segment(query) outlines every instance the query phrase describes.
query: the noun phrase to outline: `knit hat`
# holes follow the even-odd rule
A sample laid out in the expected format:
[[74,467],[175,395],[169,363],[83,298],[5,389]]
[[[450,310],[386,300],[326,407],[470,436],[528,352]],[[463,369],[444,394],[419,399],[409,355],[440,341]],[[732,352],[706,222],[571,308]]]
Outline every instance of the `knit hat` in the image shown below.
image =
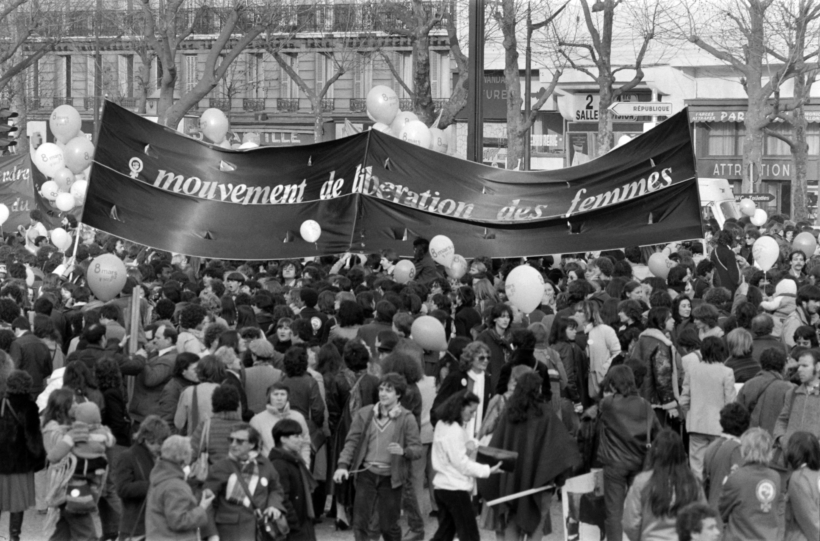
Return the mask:
[[248,345],[249,350],[260,359],[271,359],[274,355],[274,347],[267,339],[259,338],[251,341]]
[[775,291],[775,296],[782,295],[787,295],[796,296],[797,291],[797,287],[795,281],[791,279],[785,278],[776,284]]
[[90,425],[101,424],[101,414],[99,408],[94,402],[89,401],[84,403],[76,404],[74,412],[75,420]]

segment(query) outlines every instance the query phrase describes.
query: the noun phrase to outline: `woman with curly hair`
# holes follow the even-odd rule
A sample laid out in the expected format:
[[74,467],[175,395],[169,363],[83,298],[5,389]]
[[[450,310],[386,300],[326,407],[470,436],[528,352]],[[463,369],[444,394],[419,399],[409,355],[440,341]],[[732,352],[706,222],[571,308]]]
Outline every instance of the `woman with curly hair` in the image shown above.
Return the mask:
[[487,328],[477,336],[476,340],[481,342],[488,346],[490,354],[488,370],[491,378],[491,388],[495,389],[502,366],[506,363],[511,352],[509,343],[511,336],[511,326],[514,316],[512,309],[504,303],[493,306],[486,324]]
[[624,507],[623,526],[627,538],[633,541],[655,539],[676,539],[676,518],[679,510],[693,502],[707,503],[701,484],[689,467],[683,444],[679,435],[666,428],[654,440],[650,454],[650,469],[637,475],[629,490]]
[[181,394],[185,389],[198,383],[197,371],[197,365],[199,361],[199,357],[195,354],[186,352],[177,355],[172,379],[165,384],[161,393],[159,409],[159,415],[170,427],[174,427],[174,417]]
[[282,381],[289,390],[289,403],[291,408],[299,412],[305,417],[312,439],[316,438],[323,426],[325,414],[325,405],[318,382],[308,371],[308,354],[306,348],[299,346],[293,346],[285,353],[284,362],[284,376]]
[[490,356],[490,349],[484,342],[474,341],[465,346],[461,354],[457,368],[448,374],[442,382],[433,404],[431,412],[431,422],[434,427],[438,419],[438,408],[452,395],[462,390],[466,389],[479,397],[479,404],[476,415],[469,429],[471,436],[475,437],[486,412],[486,408],[492,395],[491,376],[489,372]]
[[[478,480],[479,494],[488,501],[507,495],[530,490],[545,489],[559,476],[567,473],[581,462],[575,441],[542,395],[542,378],[534,372],[521,374],[488,446],[517,453],[514,472],[503,471],[500,475]],[[495,530],[498,539],[523,539],[527,537],[539,536],[544,532],[545,520],[549,520],[550,491],[542,490],[532,496],[493,506],[490,512],[483,512],[482,521],[485,526]]]
[[[127,401],[125,397],[122,378],[118,363],[112,357],[105,357],[96,362],[95,371],[98,388],[103,397],[105,406],[102,410],[102,424],[108,427],[116,438],[115,454],[131,445],[131,421],[127,408]],[[109,457],[109,463],[116,462]]]
[[105,401],[96,384],[95,378],[85,363],[81,361],[70,361],[66,367],[63,376],[63,388],[69,389],[74,393],[76,402],[79,403],[85,402],[90,400],[96,404],[104,416],[105,412]]
[[199,360],[197,364],[196,372],[199,383],[184,389],[179,400],[174,418],[174,424],[181,435],[191,434],[201,421],[208,418],[212,415],[212,394],[225,378],[225,368],[222,362],[214,356],[207,355]]

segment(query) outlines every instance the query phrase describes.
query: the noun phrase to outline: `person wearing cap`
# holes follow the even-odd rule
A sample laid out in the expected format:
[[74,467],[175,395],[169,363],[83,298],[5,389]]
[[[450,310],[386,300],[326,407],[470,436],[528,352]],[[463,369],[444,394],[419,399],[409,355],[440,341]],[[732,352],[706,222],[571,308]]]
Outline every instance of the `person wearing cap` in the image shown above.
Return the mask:
[[440,278],[435,262],[429,253],[429,240],[419,236],[413,243],[414,249],[414,257],[415,273],[414,280],[421,283],[426,283],[436,278]]
[[282,371],[273,366],[274,359],[279,356],[279,363],[283,359],[283,355],[275,351],[271,343],[263,338],[257,338],[248,342],[248,349],[254,365],[245,369],[245,387],[249,409],[257,414],[264,410],[267,403],[267,392],[270,387],[282,379]]
[[378,360],[380,360],[392,353],[399,341],[399,335],[392,330],[383,330],[378,333],[375,344]]

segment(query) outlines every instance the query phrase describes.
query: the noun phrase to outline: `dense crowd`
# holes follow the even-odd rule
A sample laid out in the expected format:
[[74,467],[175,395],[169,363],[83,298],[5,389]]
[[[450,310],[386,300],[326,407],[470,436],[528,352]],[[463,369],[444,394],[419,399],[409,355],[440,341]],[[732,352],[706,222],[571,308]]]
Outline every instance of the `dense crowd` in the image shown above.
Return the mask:
[[[538,539],[551,532],[550,507],[558,488],[570,477],[602,470],[603,493],[583,495],[607,540],[816,540],[820,535],[820,314],[820,257],[791,250],[791,237],[812,228],[776,215],[761,229],[744,219],[706,226],[704,241],[582,254],[499,260],[476,256],[462,273],[436,265],[423,238],[414,240],[415,279],[394,281],[395,253],[259,262],[204,260],[152,250],[85,228],[71,260],[48,244],[36,210],[29,225],[0,245],[0,510],[10,512],[10,539],[20,540],[24,511],[35,506],[51,540],[129,539],[315,540],[314,524],[328,519],[361,541],[382,536],[389,541],[478,541],[480,528],[494,532],[498,539]],[[96,299],[83,278],[92,259],[106,252],[118,256],[129,270],[124,289],[108,303]],[[545,280],[540,307],[525,314],[505,296],[505,277],[520,264],[535,268]],[[753,242],[762,235],[772,236],[782,249],[778,264],[766,273],[754,266]],[[446,351],[425,350],[415,322],[424,315],[434,317],[445,331]],[[645,262],[657,251],[666,258],[665,277],[654,276]],[[569,539],[578,539],[577,514],[567,524]],[[425,531],[426,516],[437,516],[437,531]]]

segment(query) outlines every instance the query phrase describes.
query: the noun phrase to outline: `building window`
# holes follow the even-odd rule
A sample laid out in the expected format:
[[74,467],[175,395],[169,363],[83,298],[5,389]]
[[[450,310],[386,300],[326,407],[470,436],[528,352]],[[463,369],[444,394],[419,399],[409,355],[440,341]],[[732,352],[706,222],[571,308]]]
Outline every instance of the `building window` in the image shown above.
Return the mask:
[[185,61],[185,93],[191,92],[196,84],[198,79],[197,72],[197,55],[185,55],[184,59]]
[[708,148],[707,152],[708,156],[732,156],[740,154],[742,149],[742,142],[745,131],[744,127],[740,123],[725,122],[723,123],[711,123],[706,126],[706,131],[708,142]]
[[[394,61],[396,70],[407,87],[412,89],[414,82],[413,77],[412,54],[408,52],[398,51],[395,54],[395,59]],[[397,80],[394,87],[400,99],[406,99],[411,97],[402,85]]]
[[[295,80],[286,72],[284,68],[280,68],[280,98],[293,99],[299,98],[300,90]],[[299,58],[297,54],[281,54],[282,58],[297,75],[299,74]]]
[[[336,66],[332,59],[326,55],[321,53],[315,53],[316,79],[315,91],[317,95],[322,91],[327,81],[335,75],[336,71]],[[326,94],[321,98],[326,99],[332,99],[334,96],[334,85],[331,85]]]
[[373,69],[373,65],[372,58],[370,54],[365,53],[358,56],[356,65],[354,68],[354,98],[366,98],[369,91],[372,87]]
[[264,78],[263,53],[248,53],[246,56],[246,69],[245,73],[246,79],[246,97],[251,98],[258,98],[262,97],[262,79]]
[[63,61],[64,67],[63,71],[64,83],[64,97],[68,98],[72,97],[72,58],[69,54],[63,57]]
[[155,69],[156,89],[160,89],[162,85],[163,71],[162,63],[161,59],[157,56],[155,65]]
[[[770,136],[766,136],[765,151],[765,155],[770,156],[786,156],[792,154],[789,145],[785,142],[775,137]],[[778,133],[790,138],[793,136],[793,131],[790,125],[784,124],[779,124],[774,126],[770,127],[771,131]]]
[[808,125],[807,132],[807,141],[809,149],[808,152],[810,156],[816,156],[820,154],[820,125],[812,123]]
[[37,59],[26,71],[26,79],[27,95],[33,97],[40,97],[40,83],[41,59]]

